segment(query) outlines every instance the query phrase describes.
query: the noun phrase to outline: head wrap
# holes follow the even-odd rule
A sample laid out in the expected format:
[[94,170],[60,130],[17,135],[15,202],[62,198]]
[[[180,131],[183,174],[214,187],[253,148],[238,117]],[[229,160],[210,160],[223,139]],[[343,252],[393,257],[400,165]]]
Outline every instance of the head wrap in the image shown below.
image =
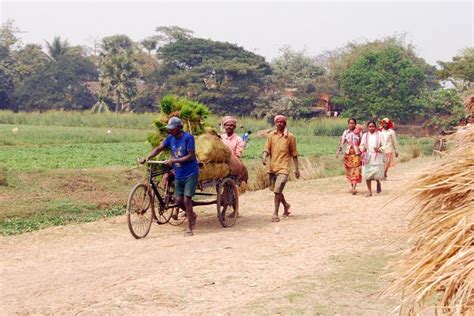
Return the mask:
[[224,125],[228,123],[233,123],[235,126],[237,121],[234,117],[230,116],[225,116],[222,120],[222,124]]
[[285,123],[287,122],[287,118],[283,115],[276,115],[274,119],[275,124],[277,121],[277,120],[282,119],[286,122]]
[[386,122],[388,125],[389,129],[394,129],[394,123],[388,118],[384,118],[384,120],[383,118],[380,122],[382,126],[383,122]]

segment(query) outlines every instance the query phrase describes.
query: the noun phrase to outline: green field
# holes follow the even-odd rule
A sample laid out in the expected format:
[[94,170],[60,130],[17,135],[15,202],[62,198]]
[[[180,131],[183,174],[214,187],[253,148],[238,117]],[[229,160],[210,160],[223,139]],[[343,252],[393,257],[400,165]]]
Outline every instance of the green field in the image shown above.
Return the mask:
[[[0,206],[0,234],[15,234],[55,225],[62,225],[73,222],[84,222],[123,213],[128,192],[133,184],[143,178],[144,168],[137,169],[136,159],[147,154],[151,148],[146,140],[148,133],[152,132],[151,123],[156,114],[96,114],[72,112],[18,113],[0,111]],[[305,178],[327,177],[343,174],[342,163],[334,157],[340,134],[346,125],[345,119],[324,119],[309,121],[289,121],[289,130],[296,135],[301,164]],[[262,176],[260,158],[267,137],[256,137],[257,131],[270,129],[271,125],[267,121],[241,117],[238,124],[238,133],[248,130],[253,132],[248,148],[244,151],[244,159],[250,171],[249,187],[260,188],[251,184],[259,181],[257,174]],[[401,160],[405,161],[420,154],[431,154],[433,140],[428,138],[399,137],[403,150]],[[213,116],[208,123],[217,127],[220,119]]]

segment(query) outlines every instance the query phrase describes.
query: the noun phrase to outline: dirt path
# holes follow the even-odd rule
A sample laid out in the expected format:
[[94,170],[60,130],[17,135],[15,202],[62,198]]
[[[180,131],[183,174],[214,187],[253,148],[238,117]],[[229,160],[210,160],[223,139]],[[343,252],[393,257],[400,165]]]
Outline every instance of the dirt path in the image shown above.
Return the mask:
[[419,159],[397,166],[384,186],[383,194],[366,199],[362,193],[354,197],[347,192],[349,187],[344,177],[289,183],[286,192],[287,199],[292,204],[293,216],[278,223],[271,223],[272,195],[268,190],[244,194],[241,198],[241,215],[235,227],[228,229],[221,228],[213,208],[200,208],[196,234],[192,237],[183,237],[183,227],[162,226],[154,225],[148,237],[142,240],[133,239],[127,229],[124,216],[88,224],[57,227],[13,237],[0,238],[1,277],[0,314],[94,314],[213,313],[225,314],[260,313],[361,314],[386,314],[392,312],[398,301],[394,298],[379,298],[378,294],[386,283],[380,276],[386,273],[383,269],[392,253],[405,248],[401,236],[406,229],[406,197],[392,199],[404,191],[405,183],[431,162]]

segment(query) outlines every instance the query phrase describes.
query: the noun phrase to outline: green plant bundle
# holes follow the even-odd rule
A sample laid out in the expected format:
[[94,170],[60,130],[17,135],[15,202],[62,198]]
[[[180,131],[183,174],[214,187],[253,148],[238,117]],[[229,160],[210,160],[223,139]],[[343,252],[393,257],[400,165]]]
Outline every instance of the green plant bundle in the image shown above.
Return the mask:
[[194,135],[199,135],[205,132],[205,127],[209,125],[205,123],[205,119],[210,115],[210,111],[206,105],[184,98],[171,95],[166,95],[161,99],[160,104],[161,113],[158,116],[152,123],[156,130],[148,134],[148,142],[154,147],[158,146],[163,139],[165,139],[168,134],[166,127],[168,120],[172,117],[179,117],[182,121],[184,130]]

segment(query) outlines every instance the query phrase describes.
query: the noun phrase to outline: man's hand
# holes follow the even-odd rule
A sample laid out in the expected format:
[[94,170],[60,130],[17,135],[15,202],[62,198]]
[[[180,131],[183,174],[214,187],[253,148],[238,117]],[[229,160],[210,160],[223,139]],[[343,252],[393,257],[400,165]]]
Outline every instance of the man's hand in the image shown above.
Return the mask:
[[397,159],[399,155],[397,151],[395,154],[395,157],[397,157]]
[[299,169],[296,169],[295,172],[295,176],[298,180],[300,178],[300,174]]
[[139,158],[139,164],[143,164],[149,159],[145,158],[141,158],[140,160]]
[[262,164],[265,165],[267,164],[267,158],[268,156],[266,152],[264,152],[262,156]]
[[337,153],[336,151],[336,159],[339,159],[339,152],[340,154],[339,150]]
[[173,167],[174,162],[175,163],[174,159],[171,158],[167,160],[166,159],[164,163],[170,167]]

